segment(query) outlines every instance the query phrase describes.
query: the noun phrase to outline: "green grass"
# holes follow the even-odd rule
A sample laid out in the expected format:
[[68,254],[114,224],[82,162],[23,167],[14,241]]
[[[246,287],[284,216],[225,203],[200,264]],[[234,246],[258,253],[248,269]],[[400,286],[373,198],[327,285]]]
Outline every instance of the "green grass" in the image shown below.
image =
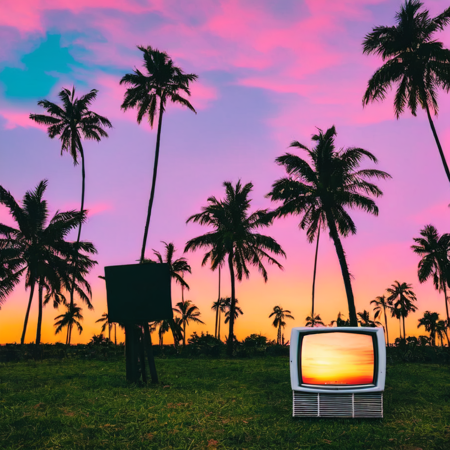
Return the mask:
[[12,449],[213,449],[396,449],[450,449],[450,367],[427,364],[398,364],[388,367],[386,390],[384,398],[384,419],[300,419],[291,417],[292,405],[288,359],[268,357],[242,360],[210,359],[156,359],[161,385],[131,386],[125,382],[124,360],[102,361],[67,360],[0,364],[0,446],[1,450]]

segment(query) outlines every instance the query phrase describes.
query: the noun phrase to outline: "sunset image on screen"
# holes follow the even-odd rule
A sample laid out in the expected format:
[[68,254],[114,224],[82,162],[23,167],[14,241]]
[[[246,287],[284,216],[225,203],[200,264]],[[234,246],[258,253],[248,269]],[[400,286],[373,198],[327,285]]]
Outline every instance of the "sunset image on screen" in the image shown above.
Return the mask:
[[301,364],[302,382],[306,384],[325,385],[356,385],[373,383],[374,361],[373,341],[371,336],[367,335],[341,332],[329,333],[311,334],[304,336],[301,353]]

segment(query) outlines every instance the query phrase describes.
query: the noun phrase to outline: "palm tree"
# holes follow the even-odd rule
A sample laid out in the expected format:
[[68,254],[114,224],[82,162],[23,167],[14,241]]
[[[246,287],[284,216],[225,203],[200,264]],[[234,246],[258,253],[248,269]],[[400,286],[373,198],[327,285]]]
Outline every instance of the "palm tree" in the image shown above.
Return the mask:
[[282,328],[284,328],[286,324],[285,319],[289,318],[294,319],[289,310],[285,310],[279,306],[275,306],[272,313],[269,316],[270,319],[274,315],[273,326],[278,329],[277,334],[277,344],[282,344]]
[[[49,115],[37,114],[30,114],[29,118],[40,124],[47,125],[48,136],[52,139],[58,136],[61,141],[61,156],[65,151],[69,152],[72,157],[74,165],[78,165],[78,157],[81,157],[82,175],[82,187],[80,213],[84,213],[85,187],[85,157],[81,139],[93,140],[100,142],[102,138],[109,136],[104,128],[110,128],[113,126],[107,118],[89,110],[90,105],[96,98],[98,90],[93,89],[87,94],[79,98],[75,96],[75,86],[71,91],[65,88],[59,93],[59,97],[62,102],[62,107],[47,100],[38,101],[38,105],[44,108]],[[76,244],[77,248],[79,247],[82,223],[80,221]],[[70,304],[73,304],[73,288],[70,292]],[[77,265],[77,258],[74,258],[73,264]],[[74,279],[72,285],[75,286]]]
[[450,342],[449,337],[447,332],[448,324],[447,326],[447,321],[441,320],[439,320],[436,325],[436,333],[440,339],[441,341],[441,346],[444,346],[443,341],[444,336],[445,336],[447,340],[447,344],[450,348]]
[[133,72],[122,77],[120,84],[128,86],[121,109],[125,111],[131,108],[138,108],[137,121],[139,125],[146,114],[152,128],[159,103],[159,116],[152,184],[140,260],[143,263],[154,195],[158,164],[161,133],[162,119],[166,106],[167,100],[184,106],[196,113],[195,109],[186,98],[182,97],[179,93],[184,93],[190,96],[189,83],[196,80],[198,76],[194,74],[186,74],[178,67],[174,66],[172,59],[167,54],[149,46],[138,46],[139,51],[143,51],[144,65],[148,75],[135,68]]
[[172,333],[174,341],[174,346],[178,354],[178,346],[180,341],[183,340],[183,325],[182,318],[175,316],[170,322],[170,326]]
[[208,206],[202,207],[203,211],[188,218],[187,223],[191,221],[213,227],[212,231],[188,241],[184,252],[204,247],[211,249],[204,256],[201,265],[205,265],[210,259],[212,271],[221,266],[227,257],[231,281],[231,319],[229,323],[229,329],[227,349],[228,356],[232,356],[233,352],[234,321],[236,300],[235,291],[235,278],[241,281],[244,274],[248,278],[250,273],[247,264],[257,266],[266,283],[268,278],[266,270],[262,262],[263,259],[282,268],[280,264],[266,252],[270,251],[278,255],[286,256],[284,252],[278,243],[273,238],[254,232],[257,228],[270,226],[271,217],[266,210],[260,210],[249,215],[248,210],[251,201],[248,196],[254,186],[251,182],[242,187],[240,179],[234,188],[230,182],[224,182],[226,195],[224,200],[218,200],[214,197],[208,197]]
[[435,338],[437,329],[437,325],[439,320],[439,314],[435,312],[425,311],[423,317],[418,320],[419,324],[418,324],[417,328],[424,326],[425,330],[430,333],[430,336],[433,347],[436,345]]
[[374,313],[375,313],[374,317],[375,321],[381,314],[381,310],[383,310],[385,323],[385,327],[387,339],[387,344],[389,347],[389,343],[388,328],[387,321],[386,308],[391,310],[391,305],[387,300],[385,295],[381,296],[378,296],[373,300],[369,303],[376,305],[373,309]]
[[320,316],[318,313],[317,315],[313,317],[311,316],[306,317],[306,322],[305,326],[308,327],[314,327],[317,325],[325,326],[325,325],[320,317]]
[[70,344],[71,332],[74,325],[76,325],[78,329],[80,336],[83,330],[79,320],[83,320],[83,316],[81,314],[82,309],[75,304],[68,304],[66,313],[60,315],[54,318],[56,319],[54,320],[61,319],[55,322],[54,326],[56,326],[55,335],[61,331],[63,327],[67,327],[66,341],[66,345]]
[[[0,229],[0,233],[12,239],[14,247],[20,250],[20,255],[26,263],[26,280],[25,287],[30,289],[30,293],[21,340],[22,345],[24,342],[30,309],[36,284],[39,292],[39,310],[36,343],[40,343],[40,335],[42,319],[43,291],[47,290],[46,302],[53,298],[55,307],[65,298],[61,295],[62,288],[68,291],[76,290],[82,300],[87,303],[88,308],[93,309],[89,299],[91,292],[89,283],[85,280],[84,276],[97,262],[90,259],[88,254],[95,254],[96,250],[92,243],[80,241],[78,244],[64,240],[68,233],[86,219],[85,211],[79,212],[74,211],[62,212],[57,212],[47,224],[48,213],[47,202],[42,198],[47,185],[47,180],[42,180],[34,191],[27,191],[23,200],[23,207],[20,207],[11,194],[0,185],[0,202],[7,207],[18,225],[18,229],[2,225]],[[78,266],[73,265],[74,258],[78,258]],[[87,289],[88,295],[82,289]]]
[[187,300],[183,302],[179,302],[175,305],[178,307],[172,309],[181,315],[181,321],[183,329],[183,349],[186,344],[186,327],[189,323],[191,321],[198,323],[204,324],[204,322],[199,319],[200,313],[199,308],[193,304],[190,300]]
[[[221,298],[219,297],[217,301],[213,303],[211,309],[215,311],[216,315],[215,320],[215,338],[219,339],[220,341],[220,331],[221,317],[221,313],[225,313],[226,304],[226,300],[225,298]],[[219,266],[219,270],[220,272],[220,268]]]
[[393,305],[392,310],[392,316],[403,320],[403,339],[406,339],[405,328],[405,318],[408,316],[409,312],[414,312],[418,309],[412,302],[416,301],[417,299],[414,293],[410,284],[406,283],[400,283],[396,280],[387,291],[390,295],[387,300]]
[[[333,326],[335,323],[337,327],[343,327],[350,326],[350,322],[349,320],[345,320],[343,319],[344,315],[340,312],[339,312],[336,320],[332,320],[330,324],[330,326]],[[307,320],[309,319],[311,318],[307,318]]]
[[108,313],[104,313],[101,317],[101,318],[96,321],[95,323],[103,322],[103,323],[101,330],[102,335],[105,331],[107,326],[108,328],[108,339],[111,340],[111,331],[112,323],[109,322],[109,320]]
[[379,212],[375,203],[367,194],[377,197],[382,195],[381,190],[374,184],[366,180],[374,177],[378,179],[390,178],[390,174],[374,169],[359,169],[359,161],[365,156],[375,163],[378,161],[372,153],[360,148],[335,149],[334,142],[336,131],[334,125],[324,133],[319,128],[319,134],[311,137],[318,144],[311,150],[296,141],[289,146],[305,150],[312,161],[312,166],[305,160],[293,154],[288,153],[276,159],[277,163],[285,167],[288,177],[280,179],[273,184],[272,191],[267,195],[274,201],[280,200],[284,204],[273,212],[273,216],[282,217],[293,214],[303,215],[298,227],[307,230],[307,238],[311,243],[322,225],[327,226],[336,249],[344,281],[347,297],[351,326],[357,326],[356,309],[346,257],[339,235],[345,236],[356,233],[356,226],[345,208],[358,208],[375,215]]
[[397,120],[407,107],[415,117],[418,105],[426,111],[429,122],[447,177],[450,183],[450,172],[440,143],[431,117],[430,108],[436,116],[438,111],[437,94],[437,89],[442,88],[448,92],[450,88],[450,50],[444,48],[442,43],[434,39],[434,33],[443,30],[450,22],[450,7],[435,18],[430,18],[428,10],[418,11],[424,4],[417,0],[406,0],[396,17],[397,26],[379,26],[366,36],[363,42],[363,53],[380,55],[384,63],[374,74],[368,82],[368,86],[363,98],[363,106],[374,100],[384,100],[387,92],[393,84],[398,84],[394,102],[394,109]]
[[164,260],[159,251],[153,250],[153,252],[158,260],[144,259],[143,263],[165,263],[169,265],[170,272],[170,276],[184,288],[190,289],[189,285],[186,282],[183,277],[184,272],[192,273],[191,270],[191,266],[187,262],[186,258],[182,257],[172,261],[174,254],[176,250],[173,243],[168,243],[161,241],[165,246],[166,251]]
[[380,322],[375,320],[371,320],[370,315],[370,314],[366,309],[362,312],[356,314],[360,317],[359,323],[361,327],[372,327],[383,326]]
[[[230,322],[231,314],[231,297],[228,297],[224,299],[224,303],[225,319],[224,323],[227,324]],[[239,316],[239,315],[243,315],[243,311],[242,310],[238,305],[238,300],[236,297],[235,301],[235,305],[233,321],[235,322]],[[235,336],[233,336],[233,339],[235,339]]]
[[[0,307],[12,291],[19,281],[20,277],[25,270],[24,266],[25,262],[21,256],[20,248],[14,245],[14,242],[8,237],[6,239],[0,238]],[[8,233],[3,224],[0,224],[0,235],[4,234],[8,236]]]
[[439,292],[443,290],[444,294],[447,319],[450,321],[448,305],[447,290],[447,285],[450,281],[450,263],[449,259],[450,245],[450,234],[445,233],[441,237],[433,225],[426,225],[420,232],[422,238],[412,238],[418,245],[412,245],[413,251],[422,257],[418,267],[418,272],[419,282],[422,283],[432,276],[434,286]]
[[158,335],[159,337],[159,344],[161,348],[162,350],[163,348],[163,335],[171,329],[171,320],[168,320],[164,319],[166,320],[161,320],[159,323]]

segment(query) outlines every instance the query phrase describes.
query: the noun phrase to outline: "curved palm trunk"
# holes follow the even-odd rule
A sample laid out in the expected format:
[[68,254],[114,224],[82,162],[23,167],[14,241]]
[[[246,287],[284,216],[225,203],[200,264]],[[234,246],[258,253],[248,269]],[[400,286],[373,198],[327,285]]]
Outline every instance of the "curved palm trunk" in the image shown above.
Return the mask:
[[277,340],[277,344],[281,344],[281,322],[278,327]]
[[387,342],[388,347],[389,345],[389,341],[388,330],[387,319],[385,306],[383,306],[384,312],[385,322],[386,328]]
[[231,299],[230,312],[229,329],[229,333],[227,345],[227,355],[231,357],[233,356],[233,347],[234,327],[235,305],[236,302],[235,297],[235,280],[233,262],[233,249],[229,254],[228,261],[230,273],[231,283]]
[[155,188],[156,182],[158,163],[159,157],[160,143],[161,129],[162,123],[163,111],[162,100],[160,103],[160,111],[159,115],[157,137],[155,155],[153,171],[153,175],[151,191],[148,208],[147,218],[146,221],[144,235],[140,261],[142,263],[144,259],[146,245],[151,215],[152,207],[154,199]]
[[69,324],[67,324],[66,340],[66,345],[68,345],[69,337]]
[[315,291],[316,271],[317,266],[318,250],[319,246],[320,230],[320,222],[319,220],[319,225],[318,232],[316,248],[314,266],[313,280],[312,289],[312,313],[311,317],[314,317],[314,309]]
[[31,305],[34,292],[35,282],[35,281],[32,277],[31,283],[29,300],[25,318],[23,330],[21,338],[21,344],[24,344],[25,337],[27,326],[29,315]]
[[344,281],[345,288],[347,297],[349,312],[350,326],[358,327],[358,323],[357,319],[354,299],[348,267],[345,256],[345,253],[342,246],[334,220],[333,216],[328,212],[326,212],[327,221],[330,232],[330,236],[332,237],[337,253]]
[[428,104],[426,104],[426,110],[430,126],[437,145],[444,169],[446,173],[447,177],[450,183],[450,172],[442,148],[433,123],[429,109]]
[[220,340],[221,323],[221,311],[219,308],[218,329],[218,339]]
[[36,334],[36,344],[38,345],[40,344],[41,336],[42,315],[43,311],[42,312],[43,304],[43,287],[40,283],[39,286],[38,291],[39,301],[39,305],[38,320]]
[[220,299],[220,281],[221,283],[220,274],[220,267],[219,265],[218,274],[218,301],[216,313],[215,326],[215,337],[218,338],[218,325],[219,317]]

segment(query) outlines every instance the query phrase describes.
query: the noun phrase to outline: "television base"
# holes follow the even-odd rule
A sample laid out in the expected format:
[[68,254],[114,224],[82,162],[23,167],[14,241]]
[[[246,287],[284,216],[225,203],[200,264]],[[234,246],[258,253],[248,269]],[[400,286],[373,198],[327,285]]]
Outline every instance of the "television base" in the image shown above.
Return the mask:
[[330,417],[353,418],[383,418],[383,392],[367,393],[347,393],[337,394],[313,393],[298,391],[293,391],[293,417]]

